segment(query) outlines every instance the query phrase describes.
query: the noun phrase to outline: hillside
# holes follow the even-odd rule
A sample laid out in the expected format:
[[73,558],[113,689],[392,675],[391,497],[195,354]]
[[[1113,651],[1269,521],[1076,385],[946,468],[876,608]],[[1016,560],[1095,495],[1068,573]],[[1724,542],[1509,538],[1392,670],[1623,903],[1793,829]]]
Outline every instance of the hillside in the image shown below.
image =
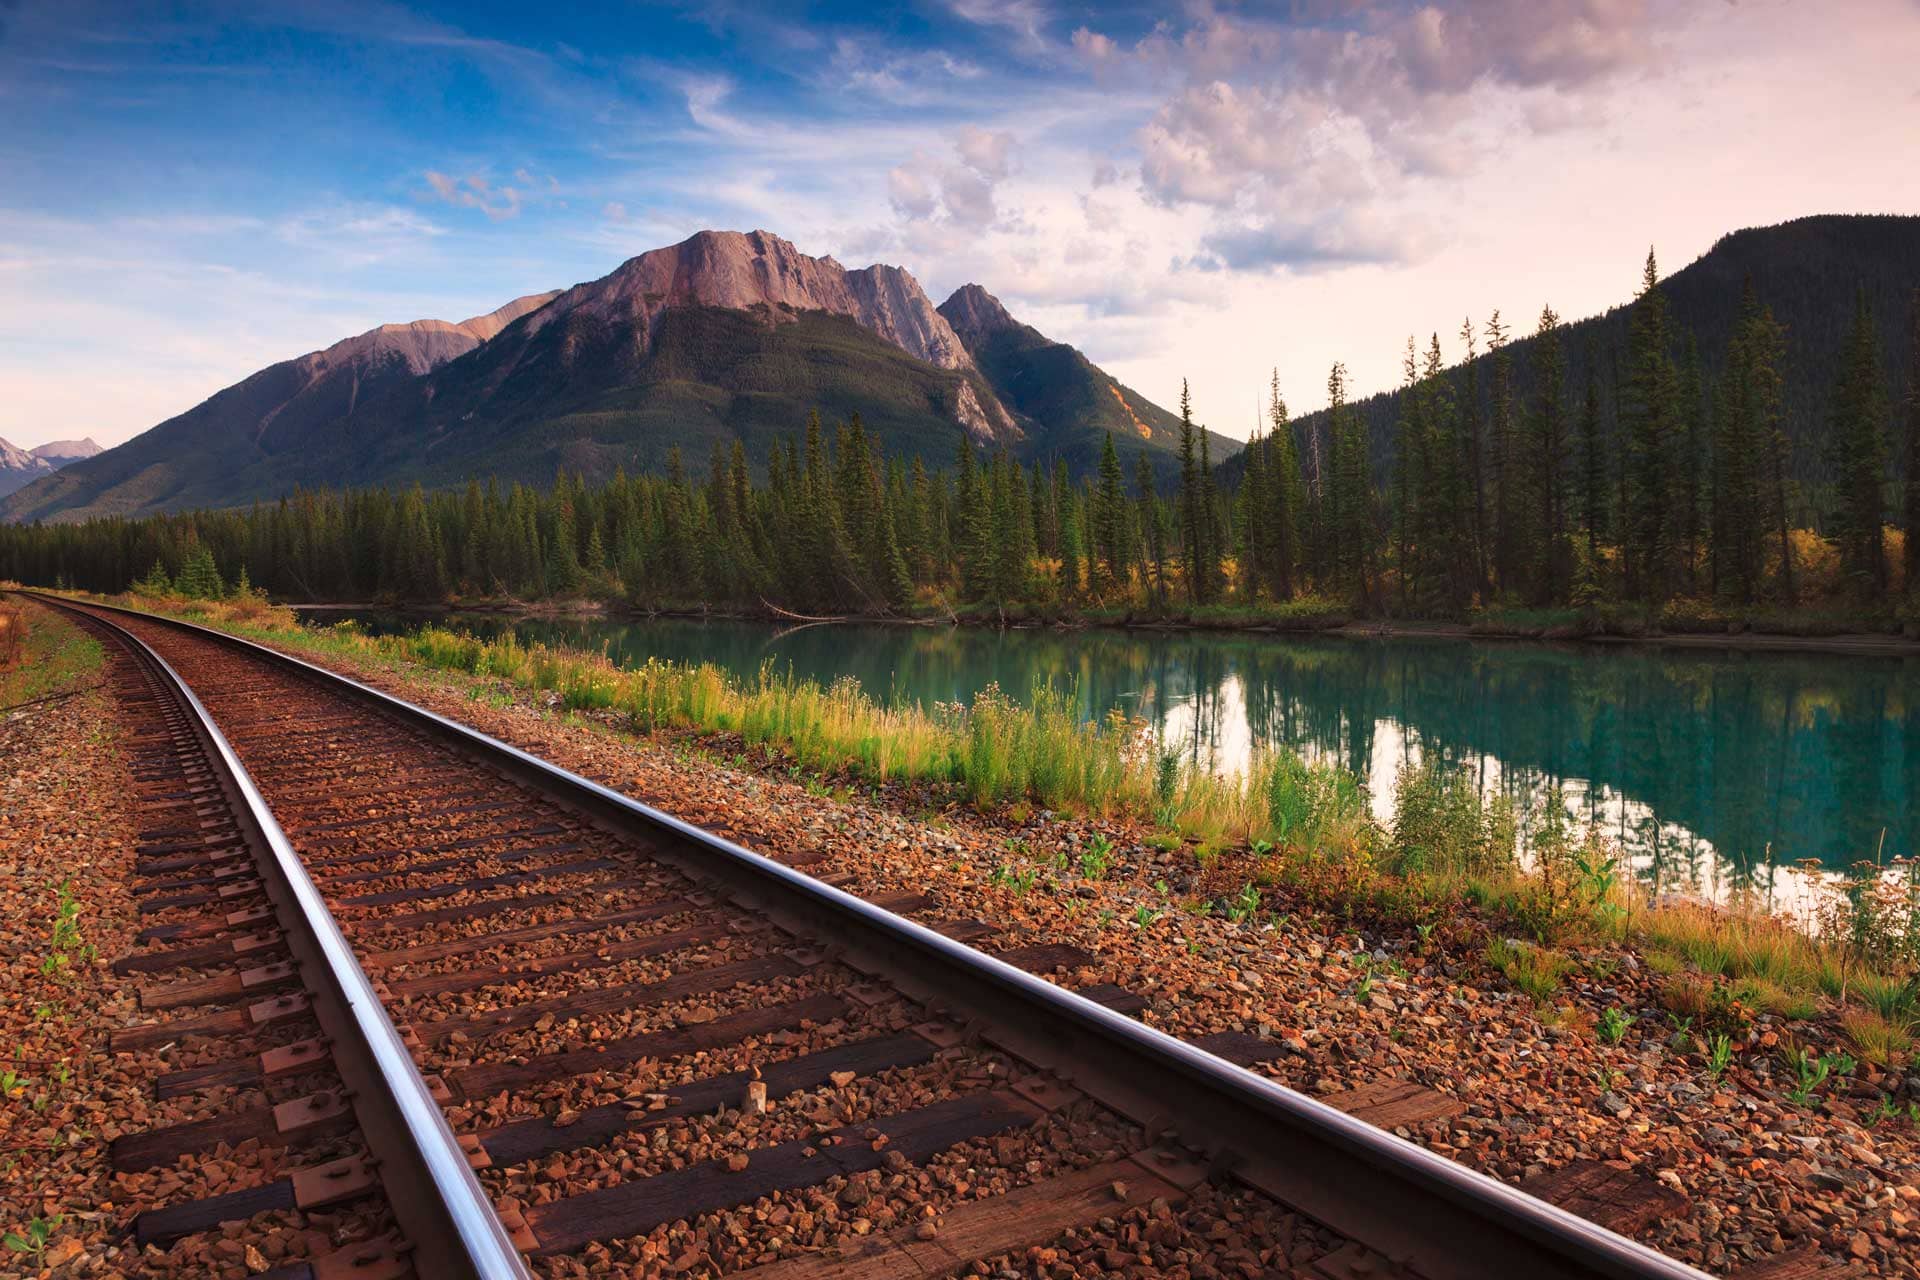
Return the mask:
[[279,490],[245,487],[239,477],[273,472],[275,459],[294,464],[327,439],[327,429],[388,389],[402,385],[476,347],[554,296],[550,293],[520,298],[493,312],[457,323],[429,320],[380,326],[312,353],[272,365],[122,445],[77,461],[0,502],[0,520],[140,513],[198,504],[221,504],[274,495]]
[[617,470],[658,471],[677,447],[690,467],[702,466],[714,446],[741,442],[758,467],[776,442],[798,436],[816,409],[829,423],[858,414],[886,452],[947,466],[962,440],[1040,462],[1063,456],[1080,472],[1094,464],[1105,429],[1142,442],[1170,473],[1178,420],[1102,372],[1078,352],[1014,321],[983,289],[970,312],[967,289],[936,309],[909,272],[881,264],[850,271],[829,257],[812,258],[770,233],[702,232],[677,245],[640,254],[599,280],[525,298],[458,325],[433,320],[380,328],[262,371],[126,444],[0,501],[0,520],[71,519],[273,499],[298,485],[459,484],[472,475],[545,484],[560,467],[602,479]]
[[[1662,280],[1676,319],[1694,338],[1709,382],[1721,368],[1746,279],[1751,276],[1759,297],[1786,329],[1788,357],[1784,371],[1784,401],[1796,478],[1815,496],[1828,479],[1823,449],[1829,399],[1841,344],[1852,315],[1855,289],[1864,287],[1879,330],[1882,369],[1892,404],[1905,392],[1914,290],[1920,287],[1920,216],[1830,215],[1738,231],[1721,238],[1705,255]],[[1638,283],[1638,264],[1623,261],[1619,272],[1626,301],[1601,315],[1563,325],[1570,397],[1582,396],[1592,350],[1603,415],[1611,423],[1614,406],[1613,366],[1626,350],[1631,293]],[[1399,414],[1398,390],[1362,398],[1354,404],[1370,431],[1376,468],[1383,477],[1391,459],[1393,429]],[[1543,299],[1518,299],[1502,318],[1517,338],[1509,344],[1522,397],[1531,389],[1531,338]],[[1443,350],[1457,354],[1459,318],[1440,323]],[[1300,430],[1324,426],[1323,411],[1299,417]],[[1483,405],[1488,382],[1483,340],[1478,362]],[[1223,482],[1238,483],[1241,468],[1236,462],[1222,469]]]
[[[1107,374],[1072,346],[1052,340],[1014,318],[996,298],[979,285],[970,283],[955,291],[939,308],[1003,401],[1019,417],[1039,425],[1023,453],[1036,462],[1063,457],[1077,475],[1097,467],[1104,438],[1109,431],[1129,469],[1133,455],[1144,445],[1162,478],[1169,478],[1178,470],[1172,454],[1179,448],[1180,419]],[[1210,433],[1212,457],[1216,462],[1241,449],[1243,442]]]

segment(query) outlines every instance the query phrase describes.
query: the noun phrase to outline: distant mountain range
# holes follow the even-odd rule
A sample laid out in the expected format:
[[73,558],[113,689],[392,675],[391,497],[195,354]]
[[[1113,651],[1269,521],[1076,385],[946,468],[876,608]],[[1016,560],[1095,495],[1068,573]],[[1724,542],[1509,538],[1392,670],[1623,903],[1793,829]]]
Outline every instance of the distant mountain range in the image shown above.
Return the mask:
[[[830,257],[812,258],[772,233],[709,231],[629,260],[603,278],[562,291],[531,295],[459,324],[430,320],[379,328],[261,371],[118,447],[35,481],[0,501],[0,520],[72,519],[274,499],[298,485],[460,484],[473,475],[546,484],[559,467],[601,478],[616,469],[659,470],[678,446],[689,468],[701,469],[714,446],[742,441],[756,465],[818,410],[829,425],[856,412],[888,453],[948,466],[963,439],[1035,462],[1063,458],[1079,473],[1095,463],[1106,430],[1149,452],[1162,475],[1174,470],[1179,420],[1063,345],[1018,322],[980,285],[965,285],[937,309],[908,271],[882,264],[850,271]],[[1216,460],[1240,446],[1215,435]]]
[[22,449],[0,438],[0,497],[13,493],[40,478],[49,475],[70,464],[102,453],[101,447],[88,437],[79,440],[55,441],[30,449]]
[[[1661,281],[1675,320],[1695,339],[1707,387],[1724,366],[1727,345],[1737,322],[1745,280],[1752,278],[1758,298],[1785,328],[1787,357],[1782,373],[1785,425],[1792,447],[1792,467],[1806,503],[1818,507],[1829,478],[1824,445],[1840,351],[1853,316],[1856,290],[1864,290],[1875,321],[1890,415],[1908,390],[1916,290],[1920,288],[1920,216],[1822,215],[1733,232],[1719,239],[1706,254]],[[1561,325],[1570,406],[1580,404],[1590,367],[1606,422],[1614,419],[1617,375],[1624,378],[1631,301],[1602,314]],[[1551,281],[1541,285],[1548,293],[1504,313],[1519,405],[1524,407],[1533,387],[1534,332],[1541,303],[1551,301]],[[1353,406],[1369,429],[1376,471],[1383,480],[1391,463],[1394,427],[1400,416],[1400,391],[1360,398]],[[1477,340],[1483,416],[1490,385],[1484,334]],[[1450,360],[1461,354],[1457,320],[1439,336]],[[1621,262],[1622,295],[1639,282],[1639,262]],[[1324,428],[1324,410],[1298,417],[1296,429]],[[1238,484],[1241,459],[1220,468],[1223,485]],[[1897,421],[1888,417],[1889,446],[1899,453]],[[1424,354],[1428,335],[1422,331],[1416,341]]]

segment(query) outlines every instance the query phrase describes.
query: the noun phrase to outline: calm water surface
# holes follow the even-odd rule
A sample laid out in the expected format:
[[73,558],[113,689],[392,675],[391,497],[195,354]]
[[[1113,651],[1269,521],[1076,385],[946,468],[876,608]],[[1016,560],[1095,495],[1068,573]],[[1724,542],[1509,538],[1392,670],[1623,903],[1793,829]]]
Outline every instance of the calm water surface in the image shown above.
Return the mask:
[[[1395,774],[1404,762],[1432,754],[1466,766],[1531,810],[1556,783],[1579,816],[1601,823],[1651,883],[1718,896],[1743,888],[1787,890],[1773,869],[1807,857],[1840,868],[1859,858],[1914,853],[1920,830],[1920,661],[1901,658],[1542,645],[1413,639],[1285,638],[1225,634],[1019,631],[843,625],[784,628],[749,622],[513,620],[461,615],[451,624],[484,635],[512,629],[520,639],[606,650],[616,661],[707,661],[748,676],[768,660],[825,682],[850,674],[874,695],[930,702],[966,701],[991,683],[1018,697],[1042,681],[1077,690],[1090,717],[1117,706],[1150,721],[1169,744],[1230,771],[1267,743],[1342,762],[1368,782],[1377,813],[1389,816]],[[355,612],[363,626],[385,632],[419,627],[422,618]]]

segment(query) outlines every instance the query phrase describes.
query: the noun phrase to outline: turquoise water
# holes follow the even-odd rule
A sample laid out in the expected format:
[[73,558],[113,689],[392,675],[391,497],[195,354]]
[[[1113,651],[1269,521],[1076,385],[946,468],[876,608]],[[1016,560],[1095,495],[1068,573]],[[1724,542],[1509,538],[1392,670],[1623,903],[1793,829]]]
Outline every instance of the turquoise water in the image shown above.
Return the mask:
[[[965,701],[991,683],[1018,697],[1041,681],[1076,689],[1089,716],[1117,706],[1144,718],[1186,753],[1230,771],[1263,744],[1281,744],[1347,765],[1368,781],[1377,813],[1388,817],[1395,773],[1406,760],[1433,753],[1476,770],[1488,788],[1508,788],[1526,810],[1558,783],[1572,808],[1620,842],[1649,883],[1718,895],[1771,878],[1772,868],[1810,857],[1836,869],[1857,859],[1912,854],[1920,835],[1920,661],[1902,658],[1412,639],[1301,638],[1224,634],[823,625],[786,628],[739,621],[504,620],[463,614],[451,624],[488,635],[510,628],[522,639],[606,650],[616,661],[707,661],[748,676],[768,660],[824,682],[850,674],[875,694],[929,702]],[[423,619],[357,612],[363,626],[385,631],[418,627]]]

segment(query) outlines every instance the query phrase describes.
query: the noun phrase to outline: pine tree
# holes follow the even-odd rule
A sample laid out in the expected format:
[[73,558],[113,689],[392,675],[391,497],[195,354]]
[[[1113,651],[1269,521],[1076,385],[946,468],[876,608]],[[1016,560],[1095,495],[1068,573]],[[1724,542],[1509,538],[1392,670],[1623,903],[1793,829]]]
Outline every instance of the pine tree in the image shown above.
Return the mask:
[[140,593],[151,596],[164,596],[170,594],[175,590],[163,560],[156,558],[146,576],[136,583],[134,589]]
[[1580,520],[1590,572],[1597,574],[1600,561],[1600,543],[1607,535],[1607,449],[1603,433],[1598,388],[1594,369],[1595,357],[1589,347],[1585,363],[1587,370],[1580,429]]
[[1490,491],[1490,566],[1494,589],[1502,594],[1514,590],[1519,572],[1516,521],[1521,504],[1515,500],[1518,487],[1517,442],[1513,419],[1513,383],[1511,354],[1507,349],[1507,333],[1498,310],[1493,311],[1486,328],[1492,377],[1488,431],[1488,480]]
[[1419,545],[1423,558],[1428,548],[1421,542],[1426,479],[1425,471],[1426,397],[1419,381],[1415,339],[1408,335],[1403,362],[1403,379],[1392,469],[1393,519],[1396,540],[1395,557],[1400,607],[1405,613],[1410,595],[1422,595],[1424,565],[1415,562],[1411,549]]
[[225,597],[225,586],[210,549],[195,539],[173,588],[187,599],[216,600]]
[[1300,527],[1305,500],[1300,464],[1287,407],[1281,395],[1276,368],[1271,376],[1268,415],[1270,429],[1265,448],[1269,502],[1264,516],[1256,514],[1254,518],[1263,521],[1269,531],[1272,590],[1280,601],[1294,598],[1302,555]]
[[1530,427],[1532,455],[1528,488],[1536,507],[1529,525],[1527,555],[1536,603],[1564,601],[1569,590],[1572,566],[1567,543],[1567,481],[1565,465],[1567,438],[1563,400],[1566,364],[1559,337],[1559,317],[1547,306],[1541,312],[1535,343],[1534,407]]
[[1903,512],[1905,534],[1904,553],[1905,589],[1911,595],[1920,592],[1920,288],[1916,288],[1911,305],[1910,359],[1905,402],[1905,474]]
[[1625,513],[1625,538],[1631,545],[1629,595],[1656,603],[1666,601],[1674,588],[1677,553],[1677,438],[1681,430],[1678,381],[1672,353],[1671,321],[1654,254],[1650,248],[1630,322],[1628,379],[1622,417],[1626,428],[1628,508]]
[[1886,592],[1887,580],[1883,535],[1886,452],[1884,423],[1885,401],[1873,320],[1863,288],[1857,294],[1853,323],[1843,348],[1833,399],[1828,457],[1835,484],[1833,539],[1839,552],[1841,571],[1859,593],[1877,598]]
[[[1711,529],[1711,584],[1715,594],[1745,605],[1753,602],[1760,589],[1767,520],[1768,460],[1778,416],[1778,334],[1759,302],[1750,277],[1744,284],[1738,323],[1731,338],[1715,400]],[[1782,543],[1783,569],[1791,548]]]
[[1155,476],[1146,454],[1143,449],[1136,458],[1135,485],[1138,496],[1140,521],[1145,545],[1149,599],[1153,607],[1164,609],[1166,602],[1166,541],[1159,500],[1155,491]]
[[1110,590],[1124,586],[1127,572],[1122,545],[1126,519],[1122,474],[1111,431],[1104,433],[1099,472],[1099,489],[1093,513],[1095,555],[1099,579],[1103,587]]
[[1180,406],[1181,424],[1180,444],[1181,486],[1179,505],[1182,568],[1190,604],[1205,603],[1207,584],[1201,568],[1204,546],[1202,532],[1201,490],[1188,385],[1183,378]]
[[1690,591],[1697,588],[1705,516],[1702,505],[1702,494],[1707,468],[1706,460],[1709,431],[1703,372],[1697,343],[1691,333],[1686,336],[1684,358],[1680,366],[1679,390],[1681,405],[1680,464],[1676,478],[1679,492],[1678,546],[1683,582]]
[[1223,525],[1215,478],[1210,460],[1208,436],[1203,427],[1198,433],[1200,438],[1199,480],[1200,524],[1201,538],[1198,563],[1204,601],[1211,602],[1219,599],[1224,591],[1222,550],[1228,539]]

